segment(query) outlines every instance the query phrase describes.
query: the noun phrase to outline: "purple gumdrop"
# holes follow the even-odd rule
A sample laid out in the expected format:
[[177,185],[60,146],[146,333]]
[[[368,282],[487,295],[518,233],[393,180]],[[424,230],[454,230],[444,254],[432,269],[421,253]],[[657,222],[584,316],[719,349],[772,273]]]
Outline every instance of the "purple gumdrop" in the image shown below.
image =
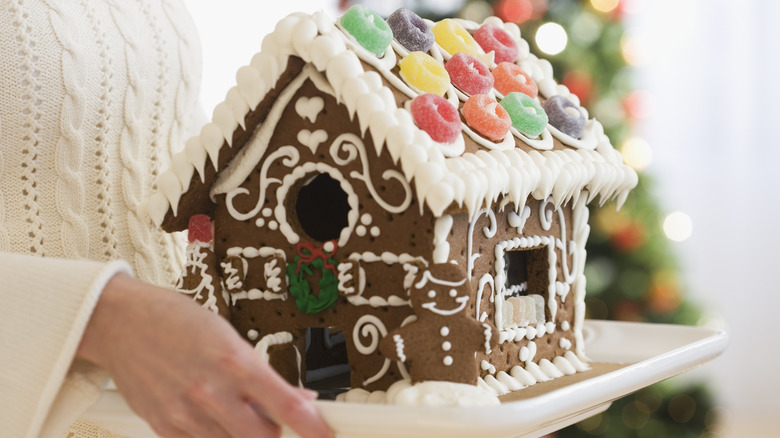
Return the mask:
[[478,60],[472,56],[461,52],[457,52],[445,64],[445,68],[450,76],[452,83],[464,92],[470,95],[479,94],[487,94],[493,88],[494,82],[494,77],[488,68]]
[[410,51],[416,51],[427,52],[432,46],[435,40],[434,34],[422,18],[413,12],[404,8],[400,8],[388,17],[386,21],[393,33],[394,38],[404,47]]
[[542,106],[547,114],[550,124],[560,131],[574,138],[579,138],[583,133],[587,123],[585,116],[578,106],[563,96],[557,95],[546,100]]

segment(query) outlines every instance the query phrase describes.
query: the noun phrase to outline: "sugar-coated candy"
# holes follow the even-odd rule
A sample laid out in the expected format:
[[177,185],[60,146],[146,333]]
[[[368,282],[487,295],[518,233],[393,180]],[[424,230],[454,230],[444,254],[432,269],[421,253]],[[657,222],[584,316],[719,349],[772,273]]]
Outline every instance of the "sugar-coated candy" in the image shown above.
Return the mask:
[[384,54],[387,48],[391,43],[393,36],[392,32],[387,24],[377,13],[362,5],[356,4],[348,9],[340,18],[339,22],[344,29],[365,49],[377,56]]
[[519,49],[516,41],[504,29],[492,24],[484,24],[473,35],[474,39],[482,48],[486,52],[494,51],[495,55],[495,63],[508,62],[514,62],[517,58],[519,54]]
[[434,141],[442,143],[449,143],[454,141],[460,133],[461,129],[461,121],[457,109],[446,99],[438,95],[430,93],[426,93],[418,96],[411,102],[410,109],[413,119],[417,126],[427,133]]
[[503,62],[498,64],[496,68],[492,71],[495,83],[495,87],[501,94],[506,95],[512,92],[521,92],[533,98],[537,97],[538,93],[538,87],[534,80],[516,64],[509,62]]
[[451,19],[445,19],[440,21],[433,26],[433,32],[435,36],[435,41],[446,51],[450,54],[454,54],[460,52],[468,54],[476,57],[480,52],[479,46],[469,32],[461,25],[457,22]]
[[498,141],[504,138],[510,129],[512,122],[508,112],[491,97],[483,94],[477,94],[469,97],[463,106],[462,113],[468,124],[476,131],[491,140]]
[[493,86],[494,81],[493,76],[489,69],[482,63],[472,56],[461,52],[455,54],[445,63],[445,67],[450,77],[453,84],[466,93],[471,95],[476,94],[487,94]]
[[517,92],[510,92],[500,102],[501,106],[508,112],[513,127],[522,133],[532,138],[534,138],[541,134],[548,122],[547,115],[539,103],[534,99],[523,93]]
[[450,85],[450,78],[443,64],[424,52],[412,52],[402,60],[399,64],[401,76],[417,89],[423,92],[436,94],[442,96],[446,93]]
[[405,48],[410,51],[416,51],[427,52],[432,46],[435,40],[433,32],[422,18],[410,10],[401,7],[388,17],[387,22],[392,31],[394,38]]
[[565,97],[559,95],[555,95],[550,98],[542,105],[549,119],[549,123],[558,130],[574,138],[579,138],[583,133],[587,123],[586,117],[576,104]]
[[202,214],[197,214],[190,217],[188,224],[188,241],[192,243],[197,241],[205,243],[210,243],[213,239],[213,235],[211,219],[208,215]]

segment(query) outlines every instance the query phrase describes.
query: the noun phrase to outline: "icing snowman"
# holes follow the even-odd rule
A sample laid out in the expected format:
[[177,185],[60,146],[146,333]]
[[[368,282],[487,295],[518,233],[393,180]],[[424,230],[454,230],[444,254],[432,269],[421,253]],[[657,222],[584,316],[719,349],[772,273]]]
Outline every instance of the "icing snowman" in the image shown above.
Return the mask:
[[411,304],[417,317],[415,321],[388,333],[380,346],[382,354],[391,359],[403,362],[407,365],[412,381],[441,380],[471,384],[476,384],[479,372],[475,358],[475,351],[484,350],[487,354],[498,341],[497,330],[490,324],[479,322],[468,314],[469,304],[473,299],[473,290],[462,269],[457,265],[445,263],[432,265],[418,274],[410,291]]

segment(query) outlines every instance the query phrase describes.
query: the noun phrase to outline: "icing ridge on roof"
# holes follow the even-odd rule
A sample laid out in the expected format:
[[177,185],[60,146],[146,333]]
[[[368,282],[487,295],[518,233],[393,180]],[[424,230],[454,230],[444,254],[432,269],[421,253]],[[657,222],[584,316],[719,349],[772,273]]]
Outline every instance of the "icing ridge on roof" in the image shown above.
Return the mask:
[[[600,123],[594,119],[588,120],[585,132],[579,139],[573,138],[548,125],[537,139],[530,139],[513,128],[503,141],[493,142],[480,136],[464,124],[462,133],[454,143],[437,143],[425,132],[416,126],[408,109],[398,107],[392,90],[383,83],[383,79],[411,99],[422,93],[403,78],[390,72],[409,52],[394,40],[381,57],[368,52],[322,11],[312,14],[294,13],[280,21],[273,32],[264,38],[260,50],[247,65],[237,70],[237,84],[227,94],[225,101],[215,107],[211,121],[204,126],[199,134],[188,141],[184,150],[174,156],[171,169],[161,175],[158,183],[159,189],[146,203],[146,213],[158,227],[168,213],[176,216],[179,200],[187,191],[196,171],[203,182],[206,166],[210,164],[218,171],[219,156],[223,147],[232,147],[233,132],[240,127],[245,129],[245,118],[275,86],[285,70],[291,56],[298,57],[324,75],[338,102],[345,105],[351,117],[357,117],[364,136],[367,131],[377,149],[385,148],[405,177],[414,187],[419,200],[438,216],[454,205],[474,216],[482,209],[499,202],[521,208],[529,194],[537,199],[552,198],[556,206],[578,198],[583,191],[587,192],[588,202],[599,196],[602,202],[615,197],[621,206],[628,193],[637,183],[637,173],[623,163],[621,154],[613,148]],[[579,99],[564,86],[555,83],[550,63],[531,54],[516,25],[491,16],[482,23],[500,26],[518,42],[519,54],[516,62],[538,85],[540,94],[547,98],[558,95],[566,97],[587,117],[587,111],[579,105]],[[457,107],[467,96],[450,83],[444,97]],[[435,43],[429,52],[440,62],[452,56]],[[465,152],[462,141],[466,135],[481,147],[475,152]],[[481,25],[458,18],[457,22],[471,32]],[[566,146],[553,151],[553,137]],[[494,88],[491,95],[502,97]],[[364,69],[364,63],[374,68]]]

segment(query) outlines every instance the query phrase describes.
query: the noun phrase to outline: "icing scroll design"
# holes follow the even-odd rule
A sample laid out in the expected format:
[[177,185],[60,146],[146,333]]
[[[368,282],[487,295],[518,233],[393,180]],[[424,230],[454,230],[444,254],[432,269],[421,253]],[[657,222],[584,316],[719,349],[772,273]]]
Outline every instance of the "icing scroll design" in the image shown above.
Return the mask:
[[391,213],[400,213],[406,210],[410,204],[412,193],[410,184],[406,180],[401,172],[394,170],[385,170],[382,174],[382,178],[386,181],[391,180],[395,180],[400,184],[404,191],[404,199],[399,205],[392,205],[382,198],[374,186],[369,170],[369,166],[367,153],[365,145],[359,137],[351,133],[343,133],[336,138],[330,147],[330,154],[337,165],[344,166],[359,158],[362,166],[362,172],[354,171],[350,172],[350,177],[364,182],[373,198],[382,208]]
[[[371,315],[363,315],[356,323],[353,329],[353,343],[358,352],[364,355],[370,355],[376,351],[382,338],[387,335],[387,329],[381,320],[375,316]],[[385,358],[383,365],[378,373],[364,381],[362,385],[367,385],[378,380],[385,375],[391,364],[391,360]],[[360,336],[369,338],[370,342],[368,345],[363,344]]]
[[251,193],[247,189],[239,186],[227,193],[225,202],[231,216],[237,220],[247,220],[257,215],[262,209],[266,199],[266,194],[271,184],[281,184],[281,179],[268,177],[268,169],[274,162],[280,159],[284,166],[292,168],[298,163],[300,156],[296,148],[292,146],[283,146],[276,151],[269,155],[262,165],[259,180],[259,197],[257,203],[253,209],[248,212],[239,212],[234,205],[234,197],[241,195],[245,195]]
[[480,252],[473,253],[473,236],[476,223],[483,214],[487,216],[489,220],[489,225],[483,228],[483,232],[486,238],[490,239],[490,238],[494,237],[497,231],[497,226],[496,217],[494,211],[488,208],[489,209],[481,209],[470,223],[469,225],[467,245],[468,258],[467,263],[467,277],[471,279],[475,260],[480,257]]
[[[561,251],[561,264],[564,277],[566,283],[571,285],[574,281],[576,276],[575,269],[578,257],[576,249],[576,242],[567,240],[565,218],[561,208],[554,209],[552,200],[549,198],[540,203],[540,224],[545,231],[549,231],[552,227],[555,212],[558,216],[560,229],[560,237],[555,239],[555,247]],[[572,266],[568,267],[568,256],[572,256]]]

